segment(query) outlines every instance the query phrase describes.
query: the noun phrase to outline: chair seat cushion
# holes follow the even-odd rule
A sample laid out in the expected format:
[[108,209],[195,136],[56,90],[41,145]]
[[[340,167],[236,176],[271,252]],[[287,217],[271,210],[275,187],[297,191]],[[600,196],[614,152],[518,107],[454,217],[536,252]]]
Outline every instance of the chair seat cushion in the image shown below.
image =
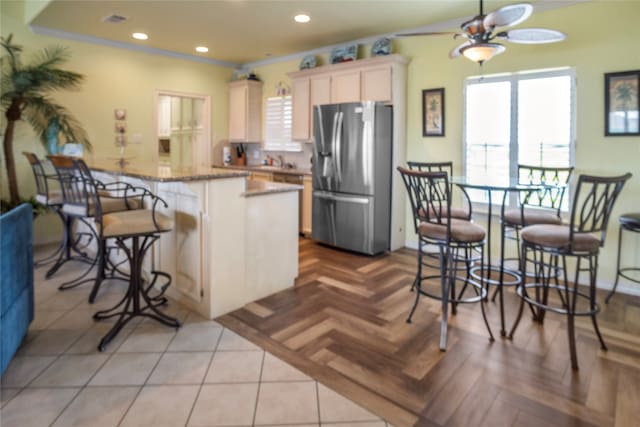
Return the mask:
[[[468,210],[461,208],[451,207],[451,218],[454,218],[464,220],[468,220],[470,216]],[[424,208],[419,208],[418,213],[420,220],[427,220],[425,213]],[[430,210],[431,214],[430,217],[435,217],[434,209],[430,206]],[[443,212],[442,217],[446,216],[446,210],[444,206],[440,208]]]
[[[110,213],[136,209],[140,209],[142,206],[141,198],[137,197],[130,197],[126,198],[120,197],[109,197],[101,195],[100,198],[100,203],[103,215]],[[70,215],[88,217],[93,217],[95,213],[93,203],[90,203],[88,211],[85,206],[65,204],[63,207],[63,212]]]
[[44,194],[38,194],[35,196],[35,200],[40,203],[47,206],[60,205],[63,203],[62,194],[61,190],[53,190],[49,192],[48,197]]
[[[527,226],[521,230],[521,237],[523,241],[545,247],[559,249],[569,249],[570,241],[570,228],[566,225],[558,225],[543,224]],[[572,251],[585,252],[592,252],[597,251],[601,243],[600,239],[595,235],[588,233],[575,233]]]
[[137,235],[152,234],[158,232],[170,231],[173,227],[174,223],[169,217],[160,213],[156,212],[155,217],[158,226],[154,223],[154,219],[152,211],[147,209],[140,209],[117,212],[103,215],[102,222],[103,229],[102,231],[104,238]]
[[629,227],[634,228],[640,228],[640,212],[636,213],[628,213],[621,215],[619,219],[620,223]]
[[559,225],[563,222],[556,214],[551,212],[537,209],[531,209],[525,208],[524,213],[524,218],[525,224],[522,224],[522,218],[521,209],[510,209],[505,211],[504,218],[506,224],[522,226],[541,224],[552,224]]
[[[485,230],[481,227],[468,221],[456,219],[451,219],[451,240],[456,242],[469,243],[481,242],[485,237]],[[419,227],[419,231],[420,235],[431,239],[440,240],[447,240],[447,228],[446,224],[437,224],[429,222],[422,222]]]

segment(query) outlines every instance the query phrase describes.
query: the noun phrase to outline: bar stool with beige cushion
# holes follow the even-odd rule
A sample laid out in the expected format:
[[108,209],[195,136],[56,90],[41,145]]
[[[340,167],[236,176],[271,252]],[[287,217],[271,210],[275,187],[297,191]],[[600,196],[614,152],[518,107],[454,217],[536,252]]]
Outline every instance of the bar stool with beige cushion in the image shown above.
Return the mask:
[[[466,277],[458,276],[457,272],[461,270],[456,264],[463,258],[459,251],[479,250],[480,254],[480,270],[483,275],[482,256],[485,238],[484,228],[465,220],[452,218],[451,207],[450,187],[446,172],[428,172],[411,170],[400,167],[398,168],[406,187],[413,212],[426,212],[417,228],[419,241],[418,254],[418,267],[415,282],[416,297],[407,321],[409,324],[422,295],[442,301],[442,312],[440,346],[441,351],[446,351],[448,319],[448,303],[452,302],[452,307],[460,303],[480,302],[484,321],[492,341],[493,336],[487,320],[484,307],[487,290],[471,278],[467,267]],[[438,274],[423,276],[424,245],[433,245],[437,247],[439,256]],[[430,279],[440,279],[440,294],[434,293],[426,290]],[[456,281],[464,284],[460,292],[456,293]],[[465,291],[469,288],[476,292],[470,296],[465,296]]]
[[[584,175],[579,176],[571,212],[570,223],[566,225],[552,224],[528,225],[521,230],[521,259],[520,268],[523,280],[516,290],[521,299],[518,315],[509,335],[511,339],[521,319],[525,302],[536,307],[537,312],[534,319],[542,321],[545,311],[566,315],[570,355],[573,369],[578,369],[575,341],[574,316],[590,316],[603,351],[607,349],[598,327],[596,317],[599,307],[596,301],[596,290],[599,248],[604,245],[608,221],[614,204],[624,185],[632,174],[628,173],[622,176],[604,177]],[[571,284],[567,272],[567,258],[575,258],[575,274]],[[579,288],[580,273],[587,271],[589,276],[588,292]],[[532,284],[527,281],[527,265],[530,261],[533,266],[534,276]],[[559,290],[560,298],[557,302],[549,298],[549,289]],[[555,281],[558,271],[564,272],[560,285]],[[529,296],[529,290],[535,290],[535,296]]]
[[[62,193],[63,203],[61,211],[69,223],[68,229],[71,230],[73,222],[84,224],[86,231],[92,233],[97,243],[96,257],[91,260],[91,264],[87,270],[78,277],[59,285],[59,290],[67,290],[86,283],[94,282],[89,298],[90,303],[94,302],[102,282],[106,278],[121,280],[129,280],[123,276],[113,267],[108,275],[106,269],[109,264],[107,242],[96,231],[92,222],[104,214],[115,212],[140,210],[143,206],[142,200],[145,190],[134,187],[129,184],[120,182],[105,184],[93,179],[89,170],[81,159],[78,167],[74,158],[58,155],[47,156],[56,171]],[[57,270],[64,263],[75,258],[64,257],[54,266]],[[95,265],[99,266],[95,278],[87,277]]]
[[[640,272],[640,266],[633,266],[621,267],[621,253],[623,234],[624,231],[640,234],[640,212],[633,213],[627,213],[619,216],[619,227],[616,270],[616,276],[614,284],[610,292],[605,300],[607,304],[616,291],[620,277],[622,277],[632,282],[640,284],[640,279],[638,275]],[[640,250],[637,247],[636,250]]]
[[[157,211],[158,205],[168,207],[164,201],[144,188],[134,187],[127,187],[123,199],[127,204],[135,199],[140,206],[145,206],[149,209],[130,209],[118,211],[104,211],[103,206],[104,197],[99,196],[101,187],[95,185],[89,169],[84,160],[68,158],[54,159],[59,170],[64,159],[67,169],[70,161],[72,171],[71,176],[81,184],[75,186],[78,196],[67,210],[76,210],[79,215],[83,206],[92,210],[96,233],[100,243],[100,248],[104,248],[107,240],[113,241],[126,254],[130,268],[128,289],[122,300],[110,309],[100,311],[94,314],[95,321],[116,317],[116,322],[102,339],[98,347],[101,352],[128,322],[137,317],[148,317],[171,327],[181,327],[176,319],[161,312],[158,307],[169,302],[162,295],[172,281],[168,274],[158,271],[151,271],[152,278],[146,286],[142,270],[144,257],[155,241],[159,239],[161,233],[170,231],[173,227],[173,220]],[[166,280],[158,295],[151,296],[159,276]],[[105,258],[102,254],[97,258],[104,269]],[[66,207],[68,186],[63,186]],[[102,278],[99,273],[95,283],[97,287]]]

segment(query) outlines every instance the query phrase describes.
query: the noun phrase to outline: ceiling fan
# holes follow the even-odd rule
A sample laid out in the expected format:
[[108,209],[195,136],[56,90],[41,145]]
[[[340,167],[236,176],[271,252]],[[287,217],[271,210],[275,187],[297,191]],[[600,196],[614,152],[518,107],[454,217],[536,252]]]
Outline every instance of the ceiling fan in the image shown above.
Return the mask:
[[540,44],[558,42],[566,38],[565,34],[556,30],[541,28],[526,28],[505,30],[496,30],[502,27],[511,27],[519,24],[526,20],[533,12],[533,6],[528,3],[522,3],[505,6],[485,15],[483,5],[483,0],[480,0],[480,9],[479,14],[461,25],[461,32],[427,32],[398,34],[398,36],[412,36],[431,35],[454,34],[454,39],[461,37],[468,40],[450,51],[449,56],[452,60],[462,55],[473,61],[477,62],[481,65],[496,55],[503,53],[506,49],[504,45],[494,42],[494,38],[515,43],[528,44]]

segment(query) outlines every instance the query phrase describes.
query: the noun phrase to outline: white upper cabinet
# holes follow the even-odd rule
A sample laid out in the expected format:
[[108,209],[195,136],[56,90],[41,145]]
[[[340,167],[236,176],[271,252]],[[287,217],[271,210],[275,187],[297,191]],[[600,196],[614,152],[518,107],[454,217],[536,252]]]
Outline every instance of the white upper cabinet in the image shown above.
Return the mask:
[[262,129],[262,82],[249,80],[242,80],[229,83],[229,142],[260,142]]
[[311,142],[313,138],[313,106],[334,103],[369,101],[377,101],[392,104],[396,103],[400,95],[393,93],[394,84],[404,90],[406,84],[405,80],[407,59],[400,55],[388,55],[320,67],[289,73],[292,80],[292,97],[293,109],[292,138],[297,141]]

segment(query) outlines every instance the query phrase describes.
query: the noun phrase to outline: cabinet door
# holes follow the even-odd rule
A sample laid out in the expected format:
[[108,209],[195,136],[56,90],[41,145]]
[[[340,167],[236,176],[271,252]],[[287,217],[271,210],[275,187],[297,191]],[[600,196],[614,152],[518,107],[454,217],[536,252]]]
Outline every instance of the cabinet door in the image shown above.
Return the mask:
[[303,190],[301,195],[302,199],[300,217],[301,230],[304,235],[310,236],[312,231],[312,180],[310,176],[305,176],[303,179]]
[[361,76],[362,80],[362,101],[372,101],[391,102],[392,91],[391,86],[391,66],[386,66],[380,68],[364,69]]
[[310,116],[310,80],[306,78],[293,80],[292,89],[292,139],[297,140],[306,141],[310,139]]
[[246,86],[237,86],[233,87],[230,87],[229,92],[230,99],[229,104],[229,140],[231,141],[238,140],[243,141],[247,139],[246,129],[247,119],[248,89]]
[[322,105],[331,103],[331,77],[327,75],[328,76],[315,77],[310,79],[310,98],[309,121],[309,139],[312,143],[314,137],[313,116],[313,107],[317,105]]
[[331,103],[358,102],[361,100],[360,85],[360,70],[346,72],[333,74],[331,81]]

